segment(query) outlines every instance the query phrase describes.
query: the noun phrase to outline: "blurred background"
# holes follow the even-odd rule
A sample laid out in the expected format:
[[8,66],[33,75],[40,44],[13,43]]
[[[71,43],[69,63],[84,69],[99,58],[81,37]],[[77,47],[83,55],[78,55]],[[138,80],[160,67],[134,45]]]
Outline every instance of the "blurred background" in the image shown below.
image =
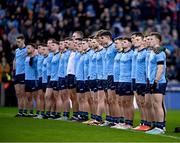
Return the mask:
[[161,33],[163,37],[163,41],[162,44],[172,52],[167,58],[167,71],[168,83],[166,99],[166,105],[168,109],[180,109],[180,65],[180,0],[0,0],[0,74],[0,85],[1,89],[0,102],[0,106],[16,106],[16,99],[12,76],[12,63],[14,56],[14,52],[16,48],[16,44],[15,40],[17,35],[21,33],[25,35],[26,43],[31,42],[37,43],[46,42],[48,38],[52,38],[59,40],[71,35],[73,31],[80,30],[84,32],[85,36],[89,36],[95,31],[102,29],[109,29],[113,34],[113,38],[118,36],[129,35],[136,30],[145,33],[149,33],[153,31],[157,31]]

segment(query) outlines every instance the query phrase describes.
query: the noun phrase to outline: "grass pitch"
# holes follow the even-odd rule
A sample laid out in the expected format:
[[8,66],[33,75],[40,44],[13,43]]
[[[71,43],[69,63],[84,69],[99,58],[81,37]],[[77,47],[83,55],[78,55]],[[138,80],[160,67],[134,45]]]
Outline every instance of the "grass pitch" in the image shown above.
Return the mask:
[[[125,131],[123,130],[112,129],[107,127],[90,126],[82,124],[82,123],[66,121],[44,120],[35,119],[29,118],[15,118],[14,116],[17,112],[17,108],[4,108],[0,107],[0,142],[10,142],[14,141],[19,142],[33,142],[31,141],[40,142],[180,142],[180,133],[174,133],[174,129],[176,126],[180,126],[180,111],[168,111],[167,120],[167,130],[166,134],[162,135],[149,135],[142,132],[137,132],[130,130]],[[139,112],[136,112],[135,121],[135,125],[138,125],[139,121]]]

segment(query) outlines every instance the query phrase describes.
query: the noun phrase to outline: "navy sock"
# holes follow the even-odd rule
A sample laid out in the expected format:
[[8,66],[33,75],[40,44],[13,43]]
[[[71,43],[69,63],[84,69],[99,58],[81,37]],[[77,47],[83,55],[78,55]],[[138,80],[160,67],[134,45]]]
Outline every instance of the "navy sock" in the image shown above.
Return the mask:
[[120,123],[124,123],[124,117],[120,117]]
[[23,113],[23,109],[19,109],[18,112],[18,113],[22,114]]
[[140,125],[145,125],[146,123],[146,121],[145,120],[141,120],[140,123]]
[[79,112],[73,112],[73,116],[76,117],[78,117]]
[[133,120],[130,120],[126,119],[125,122],[127,125],[131,125],[132,127],[133,123]]
[[56,112],[51,112],[51,115],[55,116],[56,114]]
[[30,113],[31,114],[33,114],[33,110],[31,108]]
[[83,112],[81,111],[79,111],[79,115],[82,119],[83,117]]
[[145,125],[151,127],[152,122],[151,121],[147,121]]
[[83,119],[88,120],[88,112],[83,112]]
[[60,118],[61,116],[61,112],[56,112],[56,116],[55,114],[56,118]]
[[92,113],[91,115],[91,119],[94,119],[94,115]]
[[120,122],[120,118],[118,117],[114,117],[113,123],[114,122],[115,123],[119,123]]
[[38,110],[37,109],[36,114],[39,115],[40,111]]
[[102,121],[102,116],[96,115],[96,120],[100,122]]
[[70,114],[69,112],[64,112],[63,115],[64,116],[69,118]]
[[25,109],[24,108],[23,113],[27,114],[27,109]]
[[41,111],[41,115],[44,116],[45,112],[43,111]]
[[106,115],[106,119],[104,120],[111,122],[111,119],[112,117],[108,115]]
[[156,122],[154,120],[152,123],[152,127],[156,127]]
[[50,116],[50,111],[46,111],[46,115],[49,116]]
[[157,122],[157,128],[163,129],[164,127],[164,122]]

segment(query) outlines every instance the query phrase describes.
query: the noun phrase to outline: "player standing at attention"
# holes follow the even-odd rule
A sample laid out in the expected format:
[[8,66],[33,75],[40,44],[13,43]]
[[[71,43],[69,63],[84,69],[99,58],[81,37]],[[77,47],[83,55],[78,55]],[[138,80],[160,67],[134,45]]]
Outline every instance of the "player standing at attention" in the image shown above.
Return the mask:
[[67,68],[68,61],[70,54],[70,50],[68,49],[69,45],[69,40],[70,40],[72,39],[67,39],[63,42],[61,42],[61,51],[62,51],[59,63],[58,75],[59,79],[58,83],[59,91],[59,95],[61,96],[62,102],[62,110],[64,111],[63,116],[59,119],[62,120],[67,120],[69,118],[70,114],[70,98],[67,91],[67,82],[66,84]]
[[[44,57],[42,54],[42,50],[43,46],[42,44],[39,44],[38,47],[37,63],[37,67],[38,81],[38,92],[35,98],[36,102],[36,107],[37,111],[36,112],[36,116],[33,118],[37,118],[40,112],[40,110],[41,100],[43,95],[42,86],[42,69]],[[44,101],[44,100],[42,101],[43,103]]]
[[43,57],[42,70],[42,95],[40,97],[40,108],[41,114],[37,116],[39,117],[36,118],[40,119],[44,118],[45,114],[44,115],[45,109],[45,94],[47,86],[48,79],[47,74],[47,60],[49,51],[47,45],[43,44],[42,45],[42,55],[44,58]]
[[112,40],[112,35],[109,31],[105,30],[104,31],[100,33],[99,37],[101,41],[102,44],[106,50],[106,52],[104,56],[105,60],[105,73],[104,73],[106,77],[107,81],[106,80],[107,86],[107,106],[109,106],[109,115],[106,115],[106,121],[100,126],[108,126],[112,121],[112,125],[117,122],[116,113],[116,108],[118,105],[116,101],[115,87],[114,82],[113,71],[114,59],[116,55],[117,51],[115,45]]
[[83,33],[80,31],[75,31],[72,36],[72,41],[70,41],[69,47],[71,51],[71,54],[70,54],[67,66],[67,79],[68,91],[70,98],[72,102],[72,105],[73,115],[71,119],[73,120],[77,120],[78,118],[78,108],[79,110],[78,103],[76,93],[75,76],[75,65],[76,67],[75,63],[76,47],[74,46],[76,46],[74,42],[78,42],[74,39],[78,39],[78,38],[82,39],[83,37]]
[[133,124],[134,111],[133,98],[133,92],[131,88],[132,79],[131,78],[132,62],[133,50],[131,49],[132,47],[131,39],[127,37],[124,37],[122,42],[123,52],[120,61],[120,66],[119,89],[119,93],[122,97],[123,95],[123,105],[125,121],[125,125],[120,127],[120,129],[127,129],[132,128]]
[[153,50],[151,51],[149,59],[148,72],[149,81],[151,86],[150,88],[153,95],[154,106],[155,114],[156,112],[155,119],[155,123],[156,121],[155,128],[151,130],[146,132],[146,133],[153,134],[161,134],[165,133],[165,117],[166,113],[163,101],[164,100],[165,90],[166,92],[167,81],[165,76],[166,72],[166,55],[164,51],[159,50],[157,49],[161,49],[161,36],[159,33],[155,32],[150,34],[151,36],[151,45]]
[[27,54],[27,49],[25,45],[25,39],[23,35],[19,35],[16,39],[17,47],[18,47],[15,52],[15,57],[14,61],[15,65],[14,64],[15,70],[14,68],[15,72],[14,81],[16,94],[18,102],[18,115],[17,113],[16,117],[21,117],[23,115],[23,111],[25,103],[25,84],[24,86],[25,82],[25,61]]
[[123,38],[121,37],[119,37],[115,39],[116,49],[117,47],[117,53],[114,59],[113,75],[114,77],[116,97],[116,103],[117,101],[116,106],[117,106],[116,109],[116,115],[115,113],[116,120],[116,124],[111,128],[117,128],[117,129],[123,125],[124,125],[124,116],[123,101],[122,103],[123,99],[121,99],[124,97],[119,94],[119,78],[121,73],[120,72],[120,61],[123,51],[122,44]]
[[37,95],[37,87],[38,89],[37,81],[38,77],[37,72],[37,62],[36,45],[34,44],[28,44],[27,46],[27,50],[28,56],[26,57],[25,64],[25,87],[26,97],[25,108],[26,106],[24,113],[27,114],[27,109],[29,109],[29,111],[30,111],[28,115],[29,117],[33,117],[34,116],[33,113],[33,100]]

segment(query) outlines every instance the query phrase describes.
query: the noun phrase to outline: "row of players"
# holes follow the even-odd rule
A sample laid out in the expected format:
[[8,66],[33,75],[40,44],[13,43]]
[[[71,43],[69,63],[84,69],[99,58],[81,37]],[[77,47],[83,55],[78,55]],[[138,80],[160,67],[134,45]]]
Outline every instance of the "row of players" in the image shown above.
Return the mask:
[[[53,39],[48,39],[47,44],[38,44],[37,49],[35,44],[30,43],[25,46],[23,34],[17,37],[17,47],[14,64],[15,74],[14,80],[18,103],[19,112],[16,116],[33,116],[33,98],[36,102],[36,114],[35,118],[49,118],[57,120],[67,120],[70,116],[70,101],[72,105],[73,114],[70,120],[76,120],[93,125],[108,126],[119,129],[129,129],[133,127],[134,109],[133,100],[135,95],[141,114],[141,118],[140,125],[133,129],[144,131],[151,134],[159,134],[165,132],[165,110],[163,102],[167,83],[165,75],[166,69],[166,58],[165,49],[161,45],[161,34],[154,32],[149,35],[145,36],[141,33],[137,32],[132,34],[131,37],[117,37],[113,42],[111,33],[106,30],[100,30],[93,36],[83,39],[83,34],[79,31],[74,32],[71,38],[67,38],[63,41],[58,42]],[[107,118],[103,122],[102,115],[104,112]],[[91,113],[91,119],[88,120],[89,113]],[[26,113],[29,108],[29,114]]]

